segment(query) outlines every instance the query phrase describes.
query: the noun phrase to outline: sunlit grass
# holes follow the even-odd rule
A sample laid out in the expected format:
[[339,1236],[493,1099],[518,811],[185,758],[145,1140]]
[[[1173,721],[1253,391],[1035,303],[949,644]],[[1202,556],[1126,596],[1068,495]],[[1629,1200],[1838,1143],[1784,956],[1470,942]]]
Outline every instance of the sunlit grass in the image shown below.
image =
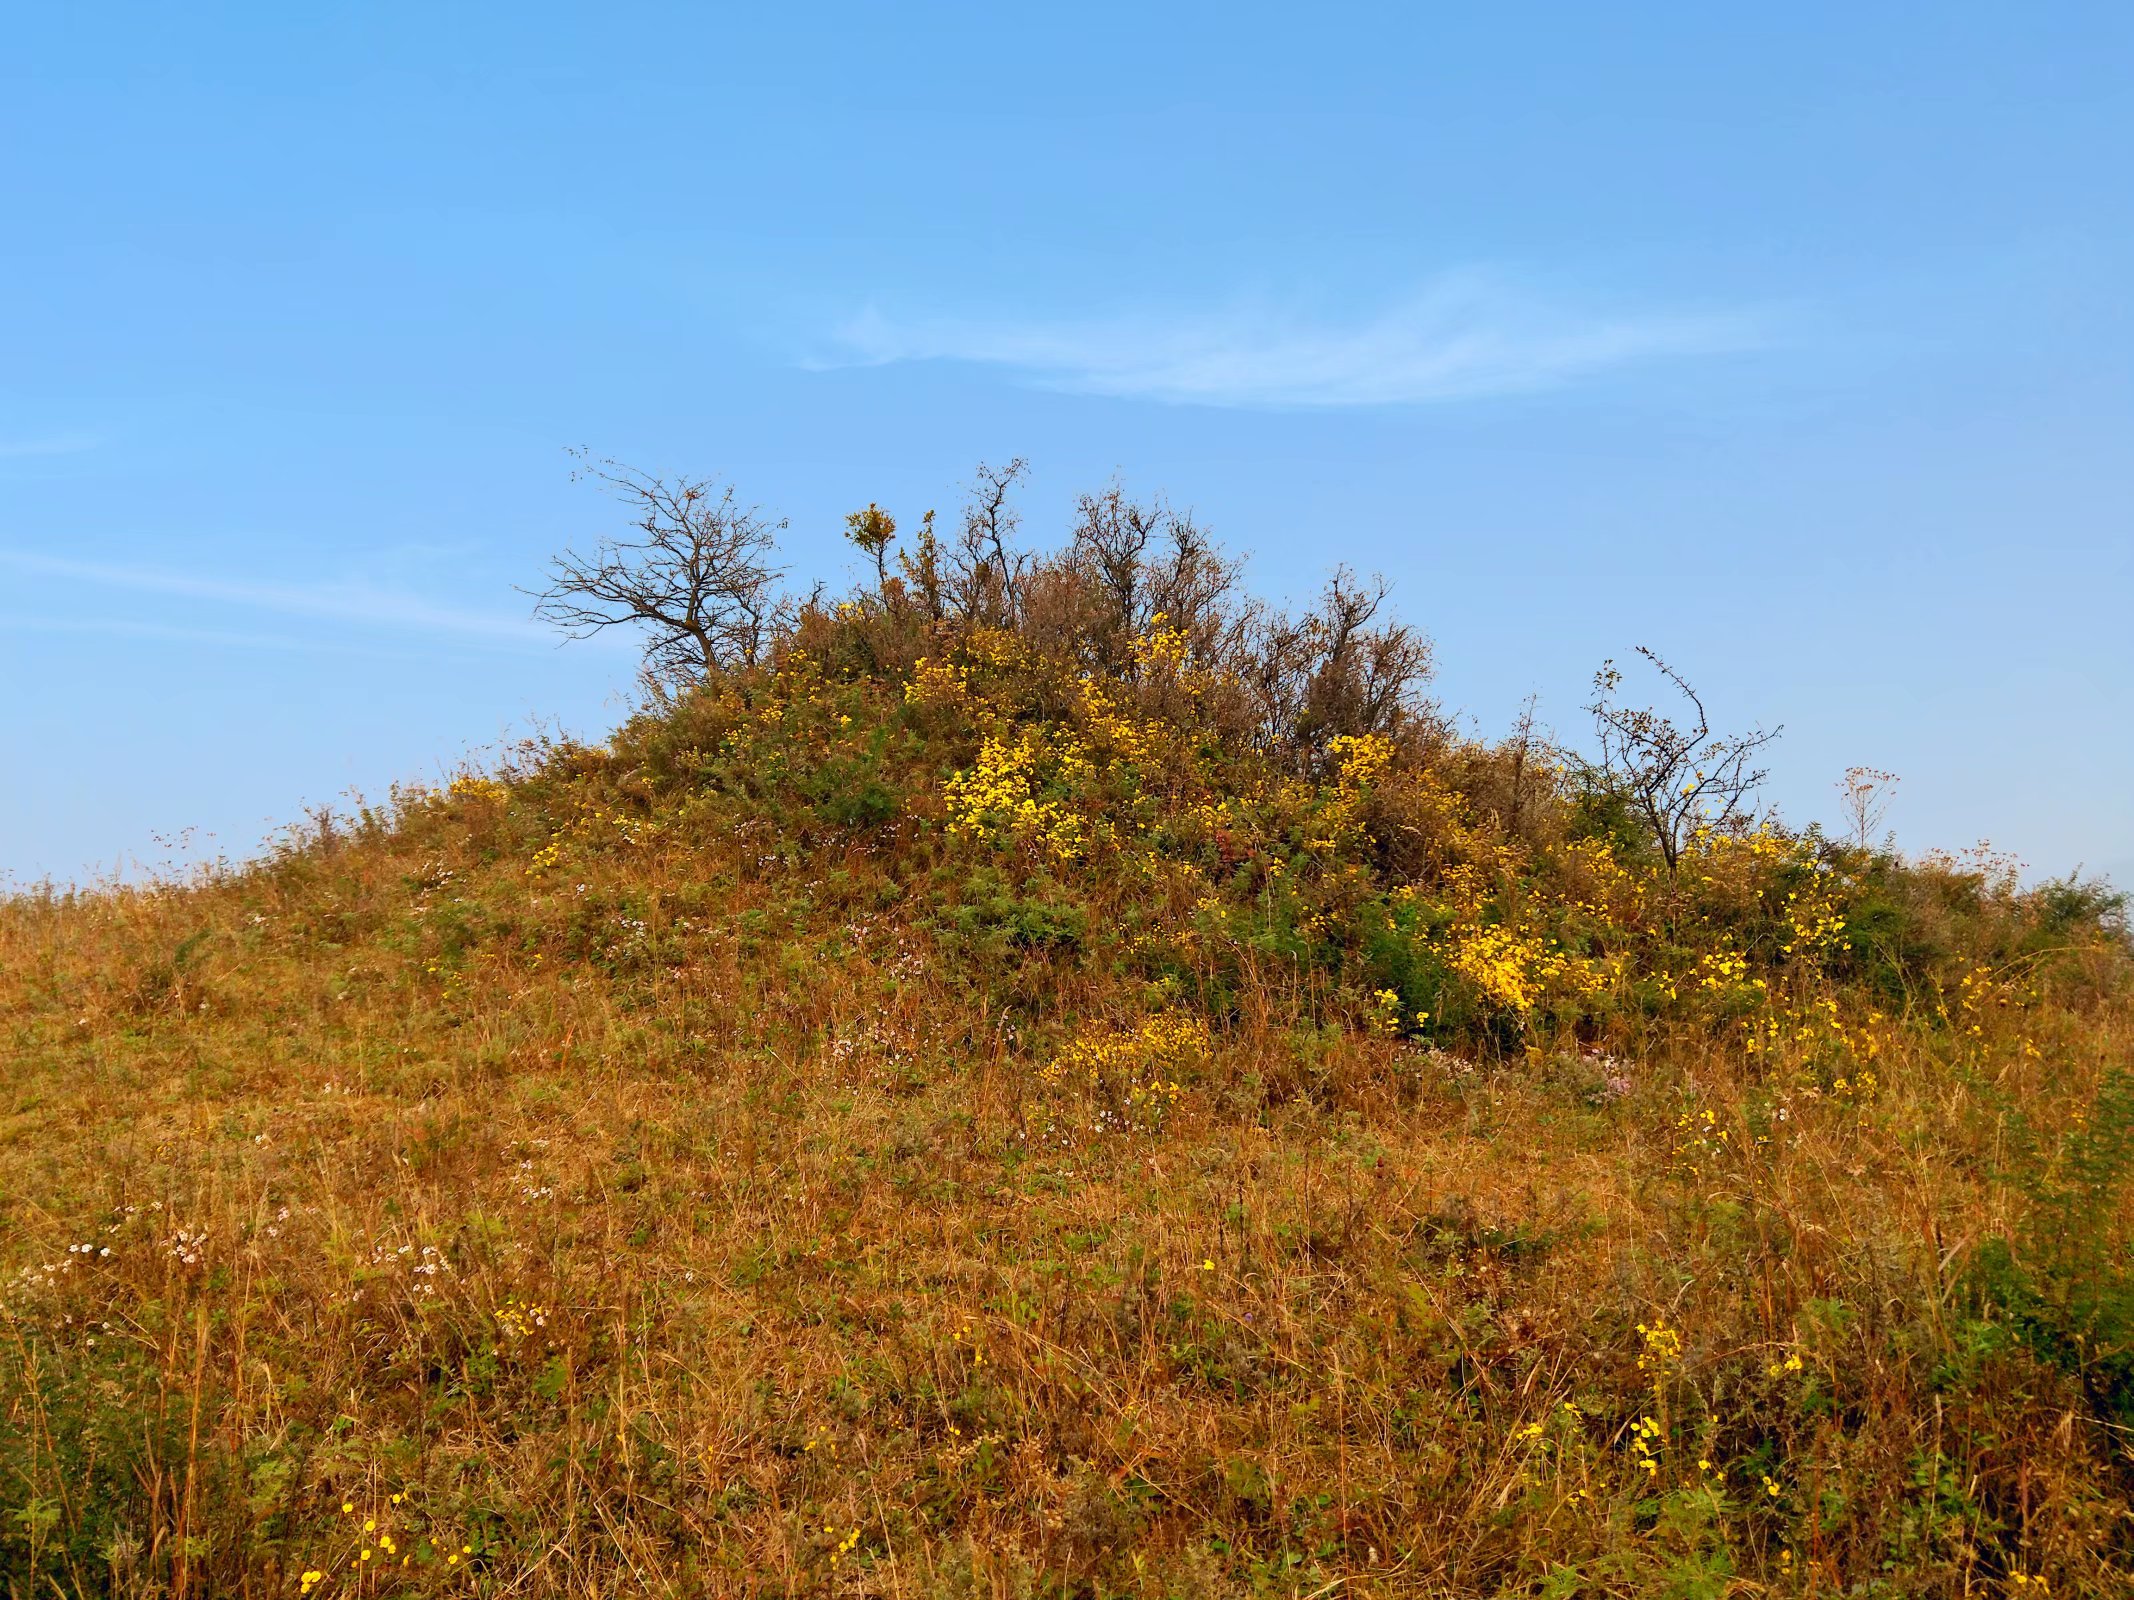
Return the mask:
[[772,671],[720,681],[593,749],[556,748],[293,840],[268,863],[190,884],[18,896],[1,906],[0,1573],[28,1593],[1333,1594],[2125,1593],[2129,1542],[2127,1238],[2129,959],[2106,902],[2019,890],[1981,864],[1918,864],[1753,827],[1694,840],[1678,876],[1621,839],[1560,774],[1506,806],[1507,756],[1448,738],[1353,738],[1304,767],[1214,736],[1178,651],[1145,641],[1135,677],[1102,685],[1010,637],[979,634],[861,668],[854,619],[825,619]]

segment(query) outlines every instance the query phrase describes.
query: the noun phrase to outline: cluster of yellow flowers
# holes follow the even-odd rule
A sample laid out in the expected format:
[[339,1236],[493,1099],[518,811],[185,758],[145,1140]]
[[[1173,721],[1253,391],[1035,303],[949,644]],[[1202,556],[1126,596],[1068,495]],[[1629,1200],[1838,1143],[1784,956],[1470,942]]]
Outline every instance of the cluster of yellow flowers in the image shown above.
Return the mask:
[[[1549,1421],[1532,1420],[1514,1429],[1508,1437],[1508,1448],[1522,1457],[1519,1474],[1522,1481],[1539,1482],[1558,1456],[1576,1447],[1581,1441],[1580,1431],[1585,1413],[1575,1400],[1561,1400],[1551,1415],[1554,1425],[1553,1436]],[[1587,1498],[1590,1491],[1579,1489],[1572,1492],[1571,1499]]]
[[1746,957],[1730,949],[1702,954],[1694,971],[1698,986],[1706,992],[1725,995],[1746,988],[1766,993],[1769,985],[1762,977],[1748,978]]
[[1071,739],[1051,746],[1037,730],[1027,730],[1015,741],[988,734],[972,767],[950,777],[946,787],[952,837],[987,840],[1011,838],[1034,839],[1058,860],[1070,860],[1080,855],[1088,842],[1086,821],[1058,798],[1043,793],[1048,788],[1072,789],[1090,779],[1094,771],[1085,750]]
[[448,1002],[455,1002],[463,998],[471,988],[471,976],[466,970],[441,957],[433,957],[423,963],[424,974],[440,983],[440,998]]
[[[398,1566],[403,1569],[413,1566],[414,1555],[403,1552],[395,1537],[392,1518],[408,1514],[406,1493],[396,1492],[390,1495],[390,1507],[373,1514],[361,1514],[353,1500],[342,1501],[339,1512],[352,1522],[360,1514],[363,1518],[360,1528],[353,1529],[346,1569],[361,1576],[391,1565],[393,1557],[399,1556]],[[300,1596],[307,1596],[331,1579],[331,1571],[321,1567],[311,1567],[299,1574]],[[473,1554],[471,1545],[462,1544],[457,1551],[445,1552],[445,1566],[458,1568],[463,1558]],[[421,1553],[425,1561],[430,1560],[438,1547],[426,1546]],[[339,1557],[330,1564],[339,1567]]]
[[1715,830],[1705,823],[1693,829],[1684,852],[1685,860],[1711,866],[1742,854],[1755,861],[1775,862],[1800,852],[1798,844],[1773,829],[1766,821],[1745,829]]
[[639,816],[590,804],[581,808],[570,824],[570,831],[579,838],[591,839],[604,835],[619,838],[624,844],[637,845],[659,832],[659,825]]
[[903,689],[905,704],[925,709],[957,708],[968,704],[970,694],[967,671],[962,666],[947,662],[938,662],[922,657],[915,664],[912,676]]
[[964,641],[964,648],[980,665],[997,670],[1027,668],[1031,663],[1031,654],[1020,634],[1010,628],[983,627],[972,630]]
[[986,1363],[986,1356],[982,1339],[982,1332],[967,1316],[951,1334],[951,1344],[958,1349],[968,1351],[973,1369],[982,1368]]
[[1160,612],[1151,617],[1148,629],[1134,639],[1133,650],[1135,662],[1144,672],[1152,671],[1176,673],[1183,669],[1187,659],[1189,642],[1183,632],[1174,627],[1166,614]]
[[[838,1540],[829,1553],[829,1560],[832,1567],[840,1564],[857,1547],[860,1537],[860,1529],[855,1526],[842,1538]],[[822,1531],[826,1538],[836,1538],[836,1529],[834,1524],[825,1524]]]
[[1336,849],[1355,825],[1371,787],[1387,773],[1397,752],[1394,743],[1382,735],[1340,736],[1331,741],[1328,751],[1338,773],[1331,796],[1314,814],[1305,841],[1306,848],[1323,853]]
[[1567,885],[1566,906],[1601,921],[1624,925],[1634,924],[1643,914],[1650,880],[1627,869],[1616,857],[1609,841],[1603,837],[1569,840],[1557,847],[1559,869]]
[[508,802],[511,794],[508,786],[493,778],[469,775],[454,778],[449,787],[449,794],[455,798],[476,800],[500,805]]
[[546,1327],[553,1311],[548,1306],[523,1302],[514,1297],[497,1308],[494,1314],[499,1333],[513,1342],[524,1342]]
[[1116,1029],[1074,1039],[1040,1071],[1040,1080],[1050,1088],[1073,1082],[1112,1099],[1133,1125],[1158,1132],[1184,1091],[1176,1076],[1189,1063],[1205,1058],[1211,1045],[1206,1023],[1198,1018],[1168,1014],[1152,1017],[1132,1029]]
[[1879,1079],[1873,1071],[1864,1068],[1850,1075],[1840,1074],[1832,1080],[1831,1093],[1838,1099],[1861,1103],[1874,1099],[1879,1090]]
[[1657,1478],[1660,1470],[1660,1456],[1664,1448],[1664,1429],[1657,1418],[1647,1413],[1632,1426],[1629,1445],[1633,1465],[1647,1474],[1649,1478]]
[[1652,1374],[1655,1385],[1662,1384],[1681,1364],[1683,1348],[1680,1334],[1662,1319],[1651,1325],[1639,1324],[1637,1330],[1644,1345],[1637,1363],[1640,1370]]
[[1733,1149],[1730,1130],[1720,1126],[1713,1110],[1705,1109],[1695,1115],[1685,1111],[1676,1120],[1673,1130],[1672,1158],[1678,1171],[1690,1177],[1698,1176],[1706,1165]]
[[1848,924],[1832,903],[1830,886],[1817,878],[1806,891],[1798,889],[1788,892],[1785,909],[1790,935],[1780,946],[1786,954],[1820,958],[1842,942]]
[[[2038,997],[2034,990],[2026,994],[2015,991],[1986,967],[1976,965],[1959,980],[1955,996],[1961,1016],[1951,1016],[1946,1000],[1940,1006],[1942,1018],[1972,1037],[1981,1037],[1983,1033],[1982,1018],[1989,1008],[2007,1008],[2013,1003],[2034,1004]],[[2026,1052],[2035,1056],[2036,1050],[2026,1043]]]
[[1550,985],[1566,976],[1568,961],[1550,938],[1507,924],[1499,923],[1456,929],[1448,958],[1451,968],[1473,985],[1491,1005],[1502,1011],[1522,1014],[1531,1011]]
[[525,870],[526,876],[533,876],[559,864],[569,839],[590,840],[606,835],[634,847],[661,832],[660,824],[640,817],[594,805],[583,807],[564,828],[558,830],[531,857]]
[[1338,736],[1328,746],[1340,775],[1340,789],[1345,792],[1360,791],[1381,778],[1390,767],[1397,752],[1392,740],[1378,733],[1358,736]]
[[1774,1063],[1788,1054],[1819,1070],[1833,1093],[1858,1099],[1871,1097],[1877,1081],[1870,1065],[1881,1054],[1883,1013],[1870,1010],[1863,1022],[1848,1023],[1835,997],[1825,994],[1792,1009],[1775,1009],[1744,1023],[1744,1047],[1747,1053]]
[[[1403,1011],[1400,994],[1391,989],[1379,989],[1370,996],[1366,1011],[1366,1022],[1372,1032],[1382,1037],[1392,1037],[1402,1032],[1407,1021]],[[1420,1027],[1427,1021],[1428,1013],[1419,1011],[1414,1016],[1414,1025]]]
[[1085,675],[1077,684],[1078,711],[1081,725],[1091,744],[1119,762],[1137,767],[1147,764],[1152,752],[1152,734],[1156,731],[1121,708],[1098,679]]

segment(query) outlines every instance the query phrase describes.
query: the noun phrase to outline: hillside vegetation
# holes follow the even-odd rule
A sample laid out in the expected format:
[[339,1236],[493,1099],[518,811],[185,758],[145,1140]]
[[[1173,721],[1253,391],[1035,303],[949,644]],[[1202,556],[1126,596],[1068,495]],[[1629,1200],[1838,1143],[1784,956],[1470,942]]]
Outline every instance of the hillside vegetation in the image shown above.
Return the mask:
[[1456,736],[1423,696],[1428,651],[1346,578],[1301,618],[1257,608],[1190,523],[1108,497],[1055,556],[1016,555],[997,497],[951,542],[923,529],[894,563],[886,515],[853,519],[877,570],[851,599],[765,614],[760,633],[592,748],[559,744],[307,829],[255,864],[179,884],[16,894],[0,910],[0,1567],[10,1595],[1632,1596],[2125,1594],[2134,1579],[2134,1294],[2126,1178],[2134,1163],[2134,967],[2115,898],[2071,882],[2025,890],[1992,859],[1919,861],[1750,816],[1698,769],[1662,793],[1634,749],[1589,764],[1525,734],[1495,746]]

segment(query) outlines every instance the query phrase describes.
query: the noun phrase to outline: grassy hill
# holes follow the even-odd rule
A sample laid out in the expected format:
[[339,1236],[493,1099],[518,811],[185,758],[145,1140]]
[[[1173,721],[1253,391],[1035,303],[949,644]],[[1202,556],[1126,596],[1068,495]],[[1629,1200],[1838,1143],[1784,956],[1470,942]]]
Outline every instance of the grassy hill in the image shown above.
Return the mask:
[[2124,1594],[2134,1579],[2134,1310],[2125,1179],[2134,1162],[2134,966],[2113,899],[2070,883],[2025,891],[1989,860],[1923,862],[1752,822],[1685,827],[1674,866],[1619,784],[1530,741],[1463,742],[1413,692],[1420,645],[1397,630],[1121,602],[1073,551],[959,602],[915,569],[790,622],[763,659],[660,702],[596,749],[560,745],[307,831],[258,864],[185,885],[19,895],[0,905],[0,1564],[10,1595],[787,1594],[927,1596]]

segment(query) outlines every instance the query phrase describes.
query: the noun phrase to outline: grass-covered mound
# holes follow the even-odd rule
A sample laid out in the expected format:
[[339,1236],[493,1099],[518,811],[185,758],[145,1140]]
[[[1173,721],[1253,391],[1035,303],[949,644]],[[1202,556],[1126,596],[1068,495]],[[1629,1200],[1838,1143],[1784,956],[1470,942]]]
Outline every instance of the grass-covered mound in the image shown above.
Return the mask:
[[2108,896],[1746,824],[1684,831],[1674,868],[1610,776],[1537,749],[1457,740],[1415,699],[1412,638],[1151,609],[1068,556],[960,601],[913,571],[791,625],[764,665],[715,676],[591,748],[561,748],[319,828],[258,865],[182,886],[18,895],[0,907],[0,1564],[10,1594],[1911,1595],[2126,1593],[2133,1554],[2134,1304],[2124,1183],[2134,1158],[2130,953]]

